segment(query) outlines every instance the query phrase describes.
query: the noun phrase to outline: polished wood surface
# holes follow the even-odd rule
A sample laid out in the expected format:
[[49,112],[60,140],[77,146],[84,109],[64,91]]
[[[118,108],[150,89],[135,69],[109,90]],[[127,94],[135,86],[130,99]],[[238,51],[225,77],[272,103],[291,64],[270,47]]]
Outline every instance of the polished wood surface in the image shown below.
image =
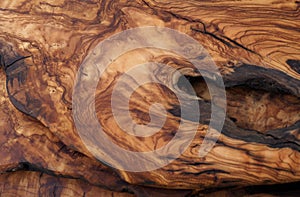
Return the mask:
[[[180,196],[195,194],[208,189],[289,183],[300,181],[300,5],[298,1],[248,0],[236,1],[185,1],[139,0],[129,1],[123,0],[113,1],[97,0],[79,1],[1,0],[0,5],[0,55],[2,70],[0,74],[1,86],[0,166],[1,172],[11,173],[24,168],[64,177],[62,184],[69,184],[68,178],[83,179],[86,183],[76,183],[84,187],[89,184],[118,192],[126,192],[138,195],[155,194],[167,195],[172,191]],[[202,76],[193,69],[191,64],[185,58],[171,52],[152,48],[136,49],[124,54],[110,64],[110,68],[102,77],[97,86],[95,105],[98,120],[112,141],[125,149],[133,151],[151,151],[164,146],[172,139],[180,121],[180,104],[172,91],[157,84],[147,84],[135,91],[130,98],[129,111],[133,119],[140,124],[147,124],[149,120],[149,107],[155,102],[161,103],[167,111],[166,122],[159,132],[149,137],[127,136],[114,120],[108,95],[112,93],[114,85],[121,76],[135,65],[150,62],[159,62],[181,71],[191,83],[199,99],[199,104],[203,114],[200,121],[188,120],[199,124],[195,137],[183,154],[165,167],[156,170],[137,173],[111,168],[95,158],[82,141],[76,129],[72,112],[72,95],[78,71],[84,60],[101,41],[127,29],[145,26],[154,26],[171,28],[192,37],[205,48],[220,71],[224,81],[227,99],[225,124],[216,144],[205,157],[199,157],[199,148],[207,132],[212,99]],[[156,69],[151,77],[168,84],[176,85],[165,74]],[[18,184],[20,175],[6,175],[13,177],[8,180],[11,184]],[[30,179],[37,179],[37,173],[22,173]],[[168,45],[176,41],[169,39],[162,40],[156,39]],[[18,186],[8,192],[18,193]],[[33,193],[40,186],[35,183]],[[209,67],[203,65],[203,70],[209,71]],[[128,80],[128,86],[133,87],[132,82]],[[103,51],[110,51],[108,45]],[[183,46],[187,43],[177,43]]]

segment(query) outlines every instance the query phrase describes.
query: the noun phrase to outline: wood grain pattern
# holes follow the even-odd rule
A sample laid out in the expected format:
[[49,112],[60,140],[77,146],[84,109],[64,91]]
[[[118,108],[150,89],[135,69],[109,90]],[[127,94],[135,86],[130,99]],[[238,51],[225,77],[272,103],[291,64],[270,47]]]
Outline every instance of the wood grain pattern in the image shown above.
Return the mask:
[[5,86],[5,76],[3,72],[1,72],[0,78],[1,90],[1,118],[0,137],[1,141],[0,150],[0,156],[1,160],[0,165],[0,169],[1,173],[6,172],[10,172],[24,169],[38,171],[46,172],[50,174],[60,175],[84,180],[96,185],[101,185],[114,190],[120,191],[126,187],[126,183],[122,183],[119,177],[112,172],[111,170],[95,160],[88,157],[67,147],[45,127],[35,120],[21,113],[10,103]]
[[[72,116],[72,93],[76,74],[84,59],[96,45],[105,39],[121,31],[135,27],[150,26],[170,27],[192,37],[205,47],[219,68],[224,80],[227,96],[227,115],[222,133],[213,149],[203,158],[198,158],[198,150],[207,131],[210,115],[209,111],[211,100],[202,78],[184,58],[167,51],[152,49],[135,50],[125,54],[112,63],[111,67],[98,84],[96,96],[96,105],[97,115],[105,131],[115,143],[124,148],[137,151],[149,151],[163,146],[172,139],[179,123],[180,118],[178,102],[172,92],[159,85],[149,84],[139,89],[131,96],[130,112],[134,120],[142,124],[149,122],[149,106],[154,102],[161,102],[168,112],[167,122],[158,134],[145,138],[140,138],[127,135],[116,125],[111,112],[109,96],[118,78],[127,70],[137,64],[153,61],[169,65],[177,70],[184,70],[201,100],[199,100],[200,108],[205,111],[200,121],[197,133],[192,143],[182,156],[163,168],[151,172],[133,173],[109,168],[94,160],[90,168],[97,165],[108,174],[113,174],[110,182],[113,190],[120,185],[113,185],[122,179],[130,184],[164,188],[201,190],[218,187],[244,186],[293,182],[300,180],[300,43],[300,7],[298,1],[246,1],[178,1],[142,0],[128,1],[124,0],[108,1],[54,1],[46,2],[38,0],[31,1],[21,0],[11,2],[5,0],[0,2],[0,47],[1,63],[5,71],[8,97],[15,107],[25,114],[39,121],[31,124],[38,128],[46,126],[48,135],[71,150],[87,156],[83,157],[90,161],[93,156],[82,142],[76,130]],[[98,175],[92,170],[87,170],[81,175],[94,184],[109,184],[97,178],[87,178]],[[70,166],[63,169],[73,172],[60,172],[79,176],[78,169]],[[168,83],[163,74],[157,71],[155,77]],[[10,120],[8,116],[3,122],[13,122],[24,116],[20,112],[16,120]],[[73,162],[69,155],[63,153],[62,158]],[[47,163],[55,164],[51,161],[39,164],[48,169]],[[12,139],[14,135],[5,134],[5,139]],[[34,157],[28,156],[29,163],[34,163]],[[4,153],[3,158],[10,158],[10,153]],[[55,153],[60,146],[56,148],[48,153]],[[167,44],[174,40],[162,40]],[[204,64],[203,69],[210,71]],[[11,127],[3,131],[12,131]],[[82,158],[75,162],[84,162]]]
[[53,176],[45,174],[39,172],[19,171],[20,172],[15,172],[3,174],[0,175],[0,190],[1,196],[8,196],[6,197],[14,196],[18,197],[25,196],[32,196],[36,197],[41,196],[60,196],[64,197],[79,196],[87,196],[91,197],[95,196],[104,197],[110,196],[125,197],[133,197],[132,194],[116,192],[105,190],[95,186],[93,186],[81,180]]
[[81,153],[69,148],[64,144],[44,126],[34,119],[18,111],[11,103],[7,94],[6,87],[5,72],[0,72],[0,91],[1,95],[0,104],[1,119],[0,130],[0,192],[1,196],[32,196],[49,195],[53,193],[54,196],[62,196],[66,195],[75,196],[81,195],[92,196],[96,193],[100,195],[127,196],[135,195],[142,196],[164,195],[183,196],[193,192],[189,190],[179,190],[156,189],[133,185],[124,182],[116,173],[93,158],[90,158]]

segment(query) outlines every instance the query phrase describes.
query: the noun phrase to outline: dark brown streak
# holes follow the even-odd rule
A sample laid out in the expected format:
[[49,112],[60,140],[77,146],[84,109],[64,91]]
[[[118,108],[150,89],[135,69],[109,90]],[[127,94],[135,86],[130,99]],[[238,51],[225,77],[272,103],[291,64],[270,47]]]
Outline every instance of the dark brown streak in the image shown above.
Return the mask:
[[197,176],[204,174],[218,174],[216,173],[230,174],[230,173],[223,170],[219,170],[214,169],[210,170],[206,170],[199,172],[195,173],[189,172],[184,172],[185,174],[189,174]]
[[253,53],[260,56],[261,58],[262,56],[261,55],[250,49],[246,47],[234,40],[230,39],[230,38],[223,35],[220,36],[222,37],[234,44],[237,45],[237,46],[242,48],[249,52]]
[[200,23],[203,27],[204,31],[202,32],[207,32],[206,30],[206,26],[202,21],[198,20],[196,20],[185,17],[179,15],[168,11],[165,11],[165,12],[170,14],[172,16],[178,19],[184,20],[188,22],[196,23]]
[[22,57],[21,57],[15,60],[11,63],[7,65],[5,63],[4,57],[2,57],[3,64],[2,62],[3,65],[2,65],[5,71],[11,66],[20,61],[28,58],[32,56],[24,56]]
[[[231,48],[235,47],[230,43],[232,43],[237,46],[247,51],[257,55],[261,57],[261,55],[250,49],[235,41],[223,35],[220,36],[224,38],[224,39],[221,38],[214,34],[210,32],[206,31],[206,28],[204,28],[204,31],[201,30],[193,27],[191,27],[191,30],[204,34],[208,35],[216,39],[217,40],[221,41],[223,43],[227,46]],[[204,24],[204,23],[202,23],[204,27],[206,26]],[[228,40],[229,42],[225,41]],[[227,40],[224,40],[225,39]]]
[[[269,69],[258,66],[246,64],[242,64],[242,65],[235,68],[234,72],[228,75],[224,75],[223,78],[226,87],[232,87],[242,85],[247,85],[251,88],[256,89],[262,89],[271,92],[282,93],[286,93],[291,94],[299,98],[300,98],[300,81],[296,79],[291,77],[284,73],[280,71],[268,68]],[[264,81],[260,80],[264,79]],[[260,81],[261,83],[257,83]]]
[[300,140],[291,135],[288,136],[290,137],[280,138],[280,136],[276,137],[274,133],[288,133],[288,132],[296,129],[300,130],[300,121],[299,121],[292,126],[285,128],[283,128],[266,132],[269,134],[265,134],[252,130],[248,130],[240,128],[234,125],[230,120],[226,120],[225,125],[222,131],[223,134],[227,136],[235,139],[239,139],[248,142],[256,142],[261,144],[265,144],[273,148],[282,148],[286,147],[290,148],[294,150],[300,151]]
[[288,59],[286,62],[293,70],[300,74],[300,60],[298,60]]

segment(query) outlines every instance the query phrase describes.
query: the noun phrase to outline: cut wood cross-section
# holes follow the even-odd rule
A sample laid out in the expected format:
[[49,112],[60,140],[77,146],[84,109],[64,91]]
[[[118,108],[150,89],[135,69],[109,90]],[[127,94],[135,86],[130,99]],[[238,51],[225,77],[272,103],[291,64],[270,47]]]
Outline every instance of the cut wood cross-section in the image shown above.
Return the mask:
[[[39,188],[45,188],[42,182],[57,184],[62,188],[61,193],[73,192],[80,195],[94,195],[98,190],[106,195],[158,195],[176,194],[182,196],[235,187],[239,187],[226,192],[217,192],[210,195],[230,195],[230,191],[249,191],[240,188],[258,185],[289,184],[298,184],[300,179],[300,5],[298,1],[269,0],[263,1],[222,1],[136,0],[132,1],[120,0],[59,1],[23,0],[12,1],[2,0],[0,4],[0,62],[2,69],[0,76],[1,83],[0,160],[1,180],[6,179],[11,188],[1,182],[0,191],[22,195],[23,187],[33,187],[27,191],[35,195]],[[131,50],[110,61],[110,66],[99,65],[104,70],[97,84],[94,101],[86,100],[86,111],[74,116],[73,93],[79,75],[91,79],[99,70],[88,70],[86,60],[100,43],[125,30],[151,26],[172,29],[192,38],[208,52],[198,58],[202,72],[198,72],[189,60],[169,50],[148,47]],[[93,110],[104,132],[113,143],[128,151],[145,152],[157,150],[170,142],[175,136],[180,124],[190,123],[197,125],[195,135],[183,154],[167,165],[154,170],[139,172],[132,172],[114,168],[94,155],[82,138],[74,122]],[[130,95],[124,89],[117,92],[120,98],[129,97],[128,110],[130,116],[123,120],[124,125],[129,119],[140,125],[147,125],[154,116],[149,115],[151,104],[160,103],[165,110],[154,110],[157,117],[166,116],[164,124],[155,134],[144,137],[130,135],[123,130],[115,119],[111,103],[111,96],[118,81],[133,67],[150,62],[155,62],[180,72],[184,76],[178,77],[174,73],[156,68],[148,76],[162,83],[147,83],[135,89],[136,82],[128,77],[126,84],[126,90],[133,89],[134,93]],[[219,110],[227,112],[219,138],[210,137],[216,143],[204,157],[199,157],[199,149],[209,131],[212,104],[224,106]],[[210,90],[209,86],[219,89],[207,63],[207,57],[215,63],[223,80],[226,93],[226,103],[222,103]],[[181,107],[175,89],[184,97],[191,99],[199,104],[200,118],[191,110],[187,119],[182,119]],[[189,44],[172,38],[163,39],[151,31],[143,36],[166,46],[177,45],[187,50]],[[115,54],[112,45],[105,45],[101,50],[97,61],[105,59],[105,54]],[[125,48],[125,43],[121,40],[114,43],[114,47]],[[33,181],[32,186],[19,179],[24,176]],[[189,80],[192,90],[182,85],[183,79]],[[38,171],[46,175],[41,177],[38,172],[12,172],[20,170]],[[134,38],[140,43],[147,43],[145,39]],[[83,90],[79,96],[90,97]],[[181,146],[182,141],[177,141],[176,148]],[[81,188],[75,191],[73,184]],[[186,129],[186,135],[193,131]],[[170,84],[169,89],[162,84]],[[119,103],[127,101],[120,99]],[[190,94],[194,91],[196,96]]]

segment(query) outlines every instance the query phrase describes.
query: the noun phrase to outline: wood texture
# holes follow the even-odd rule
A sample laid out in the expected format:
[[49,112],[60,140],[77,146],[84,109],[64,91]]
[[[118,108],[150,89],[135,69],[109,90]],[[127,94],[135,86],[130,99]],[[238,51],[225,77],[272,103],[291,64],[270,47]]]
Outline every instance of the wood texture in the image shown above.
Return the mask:
[[[133,185],[171,189],[184,189],[197,191],[206,189],[294,182],[300,180],[300,46],[300,8],[298,1],[184,1],[175,0],[171,1],[138,0],[132,1],[48,1],[0,1],[0,48],[1,62],[6,78],[6,86],[1,93],[1,111],[8,115],[1,116],[1,149],[1,159],[5,158],[0,168],[4,170],[16,168],[23,161],[58,174],[82,178],[90,183],[118,191]],[[76,130],[72,114],[72,93],[76,74],[84,59],[95,46],[103,40],[125,29],[150,25],[173,28],[192,37],[205,47],[219,68],[224,80],[227,96],[227,111],[225,124],[220,137],[212,150],[203,158],[198,158],[198,150],[207,131],[210,116],[209,111],[211,100],[202,77],[192,69],[190,64],[184,58],[166,51],[155,49],[142,49],[132,51],[123,55],[113,62],[109,70],[98,84],[96,96],[96,107],[98,119],[102,123],[104,130],[118,146],[137,151],[149,151],[165,145],[173,137],[180,120],[179,105],[174,95],[159,85],[148,85],[137,90],[131,97],[130,110],[132,117],[138,122],[144,124],[149,122],[149,106],[154,102],[161,102],[168,112],[167,121],[161,131],[151,137],[141,138],[125,135],[112,118],[109,98],[116,80],[127,70],[136,64],[152,61],[166,64],[179,70],[184,70],[201,100],[199,102],[200,106],[205,112],[199,123],[198,131],[192,143],[182,156],[163,168],[149,172],[133,173],[109,168],[95,159],[82,142]],[[157,72],[156,79],[163,79],[163,73]],[[142,187],[138,189],[140,194],[147,190]],[[65,166],[58,165],[62,160]],[[165,43],[174,41],[164,39]],[[3,86],[4,74],[1,79]],[[203,65],[204,70],[210,70]],[[10,105],[8,97],[14,106]]]
[[82,179],[96,185],[101,185],[105,187],[119,191],[126,188],[126,184],[122,182],[120,178],[116,175],[111,170],[95,160],[87,157],[81,153],[73,150],[67,147],[45,127],[35,120],[21,113],[10,103],[5,86],[5,76],[2,71],[0,76],[1,90],[1,118],[0,137],[1,141],[0,152],[1,161],[0,170],[2,172],[11,172],[19,170],[31,170],[45,172],[50,174],[61,175],[78,179]]
[[52,175],[45,174],[38,172],[20,171],[0,175],[0,190],[1,196],[14,196],[18,197],[27,196],[60,196],[64,197],[79,196],[88,196],[92,197],[94,196],[105,197],[109,196],[124,197],[133,197],[132,194],[116,192],[105,190],[95,186],[93,186],[81,180],[51,176]]
[[53,196],[76,196],[80,195],[84,196],[95,195],[95,193],[105,196],[109,195],[116,196],[129,196],[133,195],[142,196],[165,195],[182,196],[193,193],[191,190],[171,190],[156,188],[158,189],[149,188],[135,185],[131,185],[122,180],[116,173],[93,158],[90,158],[79,152],[72,150],[65,145],[45,127],[36,120],[20,112],[13,106],[8,97],[6,89],[5,76],[4,72],[0,72],[0,90],[1,94],[0,107],[1,113],[0,142],[0,192],[1,196]]

